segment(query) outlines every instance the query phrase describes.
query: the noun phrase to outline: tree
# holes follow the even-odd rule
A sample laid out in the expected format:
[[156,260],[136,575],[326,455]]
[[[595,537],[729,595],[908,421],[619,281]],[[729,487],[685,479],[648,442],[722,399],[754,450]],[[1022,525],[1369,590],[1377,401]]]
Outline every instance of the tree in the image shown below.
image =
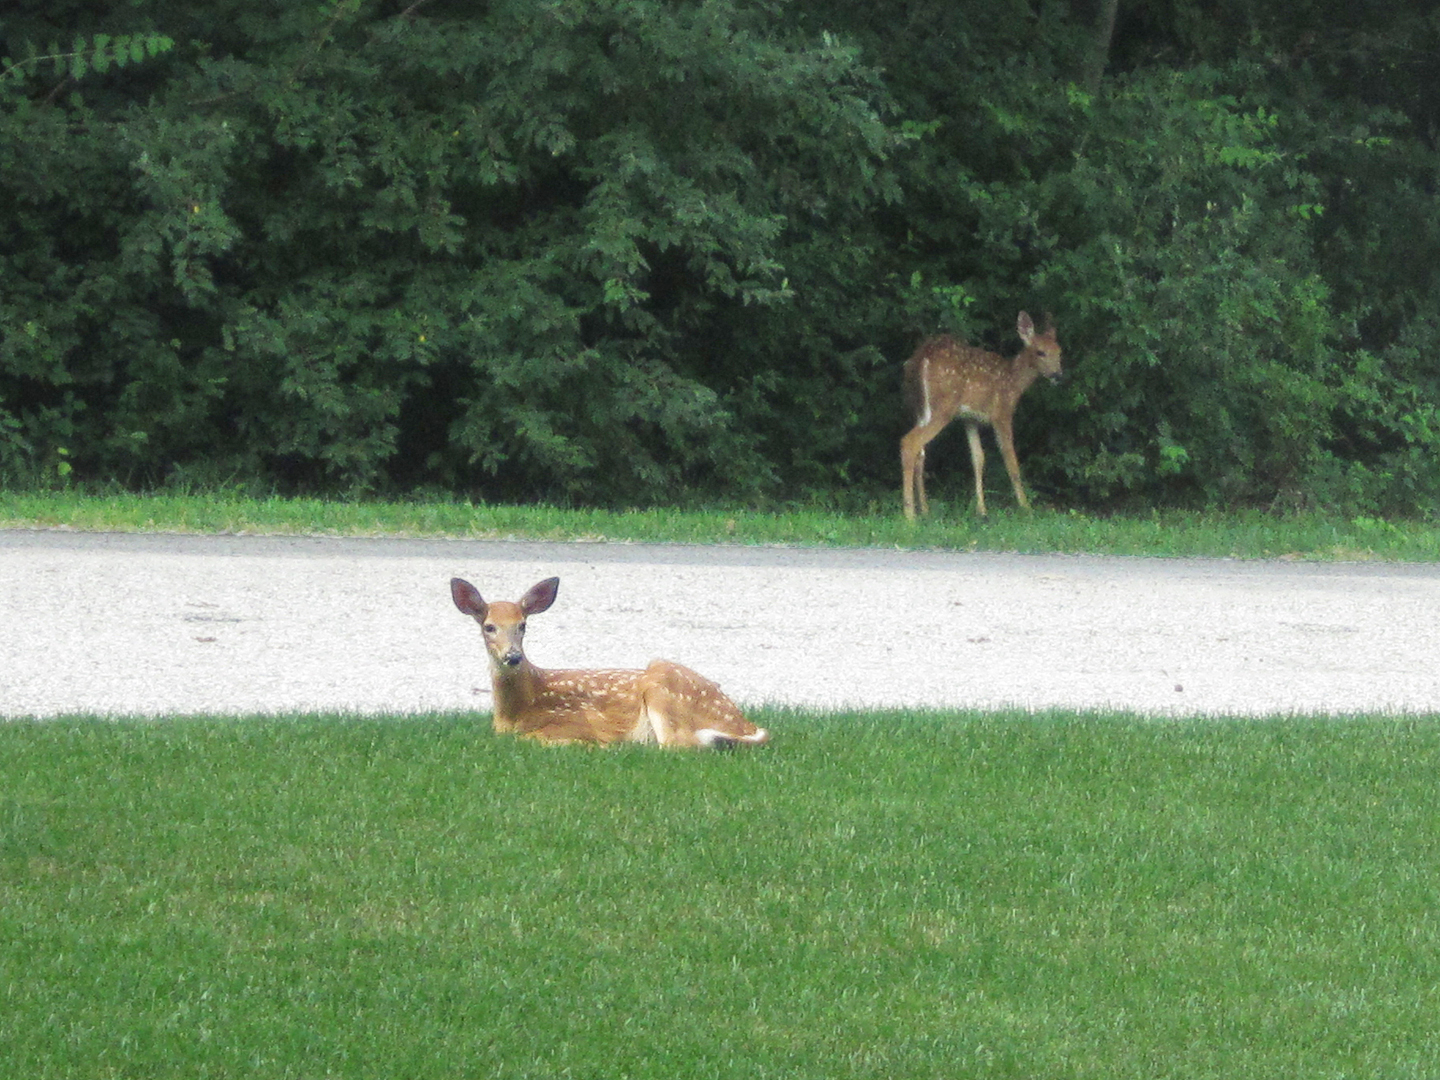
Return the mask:
[[1054,311],[1072,379],[1028,397],[1016,434],[1036,493],[1069,504],[1327,504],[1365,512],[1431,513],[1440,497],[1439,221],[1434,194],[1440,114],[1440,25],[1429,5],[1117,3],[1005,4],[967,0],[500,0],[479,9],[455,0],[336,0],[318,7],[148,0],[114,9],[27,0],[0,25],[7,75],[0,79],[0,300],[0,472],[117,477],[132,484],[236,479],[311,491],[439,489],[489,498],[627,502],[849,493],[894,499],[901,414],[898,367],[921,335],[945,329],[1005,351],[1018,310]]
[[[717,316],[772,306],[790,295],[777,247],[788,216],[801,210],[842,219],[895,194],[885,162],[899,141],[881,117],[885,97],[854,51],[830,39],[775,38],[762,11],[723,2],[496,2],[477,15],[468,5],[335,2],[318,9],[275,3],[183,7],[158,1],[127,8],[127,18],[190,42],[147,77],[110,78],[62,99],[36,75],[7,100],[7,120],[42,157],[11,155],[0,170],[0,189],[33,208],[8,228],[14,262],[0,374],[12,462],[70,448],[77,472],[142,479],[243,477],[317,488],[429,483],[492,495],[612,499],[671,496],[697,484],[752,490],[771,473],[727,401],[735,388],[674,344],[706,337]],[[33,8],[10,38],[101,33],[88,8]]]

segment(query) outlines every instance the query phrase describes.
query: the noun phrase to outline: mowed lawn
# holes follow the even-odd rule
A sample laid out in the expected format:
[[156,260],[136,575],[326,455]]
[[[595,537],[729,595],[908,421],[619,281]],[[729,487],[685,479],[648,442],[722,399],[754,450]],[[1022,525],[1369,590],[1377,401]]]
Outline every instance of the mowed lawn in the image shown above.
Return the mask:
[[1055,1077],[1418,1078],[1440,1076],[1440,717],[1155,722],[1110,715],[769,714],[774,743],[756,752],[702,754],[545,748],[491,736],[486,717],[69,720],[0,724],[0,1077],[762,1078]]

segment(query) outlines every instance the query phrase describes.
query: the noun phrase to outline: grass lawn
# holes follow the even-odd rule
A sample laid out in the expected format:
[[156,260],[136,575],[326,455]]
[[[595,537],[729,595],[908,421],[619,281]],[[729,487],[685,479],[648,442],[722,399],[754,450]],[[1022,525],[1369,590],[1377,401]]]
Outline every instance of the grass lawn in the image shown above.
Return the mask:
[[1164,510],[1140,515],[1103,517],[1065,510],[1014,511],[1000,506],[985,520],[970,513],[968,488],[959,506],[936,500],[936,514],[912,526],[901,518],[898,503],[866,501],[846,510],[801,505],[769,511],[738,508],[693,509],[651,508],[620,511],[428,501],[397,502],[251,498],[223,493],[204,495],[151,495],[0,491],[0,528],[64,528],[80,530],[201,532],[638,541],[696,543],[783,544],[1130,555],[1367,560],[1440,561],[1440,529],[1433,523],[1318,514],[1216,513]]
[[1440,770],[1440,718],[1165,722],[1110,715],[830,715],[757,713],[777,741],[756,753],[712,754],[550,749],[492,736],[483,717],[85,720],[0,724],[0,1077],[78,1077],[909,1078],[1415,1078],[1440,1076],[1440,824],[1433,787]]

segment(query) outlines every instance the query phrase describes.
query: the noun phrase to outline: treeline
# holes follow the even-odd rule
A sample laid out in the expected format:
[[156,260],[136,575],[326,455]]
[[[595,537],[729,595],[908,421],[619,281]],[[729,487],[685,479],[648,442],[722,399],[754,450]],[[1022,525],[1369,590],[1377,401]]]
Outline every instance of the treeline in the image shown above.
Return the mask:
[[[441,491],[482,499],[617,504],[855,496],[898,500],[899,366],[922,334],[946,329],[1009,352],[1018,310],[1054,313],[1070,378],[1027,395],[1016,424],[1028,484],[1054,506],[1268,505],[1431,516],[1440,498],[1440,18],[1427,4],[946,0],[334,0],[330,3],[11,0],[0,32],[0,480],[102,479],[132,486],[240,484],[314,493]],[[967,496],[964,437],[947,437],[931,467]]]

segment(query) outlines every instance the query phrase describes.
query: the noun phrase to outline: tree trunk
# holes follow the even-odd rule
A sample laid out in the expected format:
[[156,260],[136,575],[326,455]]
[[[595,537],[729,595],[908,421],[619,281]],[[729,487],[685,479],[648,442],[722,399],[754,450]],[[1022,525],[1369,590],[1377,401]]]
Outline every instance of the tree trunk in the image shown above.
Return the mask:
[[1096,21],[1093,30],[1090,49],[1082,73],[1081,84],[1086,91],[1093,94],[1098,91],[1106,67],[1118,9],[1118,0],[1098,0]]

